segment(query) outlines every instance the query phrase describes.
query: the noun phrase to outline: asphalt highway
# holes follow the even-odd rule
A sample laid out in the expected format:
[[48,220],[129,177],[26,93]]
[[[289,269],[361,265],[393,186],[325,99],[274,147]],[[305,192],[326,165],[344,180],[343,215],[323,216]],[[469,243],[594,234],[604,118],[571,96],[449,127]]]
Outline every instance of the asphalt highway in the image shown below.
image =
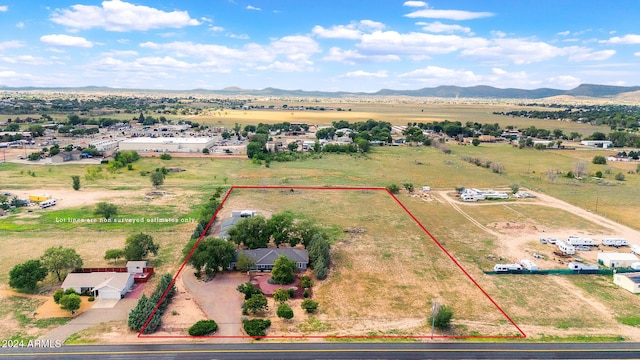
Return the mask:
[[619,343],[465,343],[450,342],[444,343],[357,343],[265,343],[243,344],[149,344],[123,345],[74,345],[55,348],[0,348],[0,358],[39,359],[229,359],[256,359],[351,359],[636,359],[640,358],[640,343],[623,342]]

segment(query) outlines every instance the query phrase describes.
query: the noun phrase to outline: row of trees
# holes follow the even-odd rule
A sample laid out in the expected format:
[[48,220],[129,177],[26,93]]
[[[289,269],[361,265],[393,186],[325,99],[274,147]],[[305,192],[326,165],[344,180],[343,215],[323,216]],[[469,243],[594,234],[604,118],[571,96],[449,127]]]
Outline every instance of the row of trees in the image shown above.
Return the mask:
[[128,322],[129,328],[137,332],[141,331],[155,307],[159,304],[157,311],[153,315],[144,329],[144,334],[149,334],[155,332],[162,324],[161,317],[175,294],[176,290],[173,281],[173,276],[170,274],[164,274],[161,278],[153,293],[148,298],[144,293],[139,300],[135,308],[129,313]]

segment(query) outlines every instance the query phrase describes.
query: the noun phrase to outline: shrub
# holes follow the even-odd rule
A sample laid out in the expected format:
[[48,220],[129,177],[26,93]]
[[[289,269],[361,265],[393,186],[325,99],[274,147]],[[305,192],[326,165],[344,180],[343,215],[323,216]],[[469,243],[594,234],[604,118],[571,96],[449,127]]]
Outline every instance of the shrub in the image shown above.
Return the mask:
[[306,299],[301,303],[301,307],[308,313],[313,313],[317,310],[318,306],[318,303],[315,301],[310,299]]
[[95,297],[93,296],[89,296],[88,299],[89,302],[91,302],[95,301]]
[[620,181],[625,181],[625,175],[622,173],[620,172],[615,175],[615,180]]
[[171,155],[167,153],[164,153],[160,155],[160,159],[163,160],[171,160],[172,158],[172,156]]
[[400,187],[396,184],[390,184],[392,185],[388,185],[387,188],[392,194],[398,194],[400,190]]
[[453,313],[449,306],[443,305],[439,309],[435,316],[435,320],[432,315],[429,319],[429,323],[433,323],[436,328],[441,329],[445,329],[449,327],[450,323]]
[[309,298],[310,296],[310,294],[309,289],[305,289],[303,293],[303,297],[305,298]]
[[189,328],[188,332],[190,336],[202,336],[210,334],[217,330],[218,326],[214,320],[202,320],[197,322]]
[[312,287],[312,281],[310,277],[306,275],[304,277],[303,275],[300,281],[300,287],[305,288],[305,289],[308,288]]
[[286,319],[290,319],[294,317],[294,313],[290,306],[286,304],[281,304],[278,308],[276,313],[278,317]]
[[58,304],[59,304],[60,300],[64,294],[64,290],[60,289],[59,289],[54,293],[53,298],[55,303]]
[[252,295],[257,294],[263,294],[261,290],[250,282],[248,282],[238,286],[236,289],[240,292],[244,294],[246,300],[250,299]]
[[290,288],[287,290],[289,294],[289,298],[293,298],[295,297],[295,293],[296,289],[294,288]]
[[597,178],[601,178],[603,177],[603,173],[601,171],[597,171],[595,174],[595,175]]
[[606,164],[606,162],[607,162],[605,157],[601,155],[596,155],[598,156],[594,156],[593,160],[592,158],[592,163],[595,164]]
[[74,294],[78,295],[76,291],[74,290],[76,289],[70,288],[64,291],[64,295],[67,295]]
[[271,324],[271,320],[256,319],[251,320],[245,320],[243,323],[243,327],[245,331],[249,336],[256,337],[261,337],[266,336],[266,330]]

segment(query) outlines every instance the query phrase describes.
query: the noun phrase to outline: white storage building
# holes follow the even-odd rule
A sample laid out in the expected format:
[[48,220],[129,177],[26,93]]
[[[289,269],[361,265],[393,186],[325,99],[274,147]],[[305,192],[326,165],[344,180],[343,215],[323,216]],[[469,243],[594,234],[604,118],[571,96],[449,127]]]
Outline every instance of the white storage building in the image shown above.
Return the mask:
[[613,283],[635,294],[640,294],[640,272],[634,272],[632,273],[615,273]]
[[635,262],[640,261],[638,257],[631,253],[607,252],[599,252],[597,256],[597,260],[605,266],[611,268],[624,268],[629,267]]
[[167,152],[201,153],[204,148],[209,148],[213,146],[215,141],[214,138],[208,137],[159,137],[155,138],[149,137],[138,137],[124,140],[119,143],[119,150],[133,150],[143,152],[158,152],[162,153]]

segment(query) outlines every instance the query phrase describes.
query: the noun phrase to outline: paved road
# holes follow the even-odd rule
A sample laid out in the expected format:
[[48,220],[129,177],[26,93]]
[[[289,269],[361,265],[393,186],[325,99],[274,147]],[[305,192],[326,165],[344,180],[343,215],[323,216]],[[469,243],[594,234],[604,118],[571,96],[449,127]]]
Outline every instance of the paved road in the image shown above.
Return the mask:
[[312,343],[274,344],[258,343],[256,344],[192,344],[170,345],[166,344],[124,345],[105,346],[101,345],[67,346],[50,349],[0,349],[0,358],[77,359],[96,358],[121,359],[199,359],[203,358],[214,359],[222,358],[227,359],[631,359],[640,357],[640,343],[413,343]]

